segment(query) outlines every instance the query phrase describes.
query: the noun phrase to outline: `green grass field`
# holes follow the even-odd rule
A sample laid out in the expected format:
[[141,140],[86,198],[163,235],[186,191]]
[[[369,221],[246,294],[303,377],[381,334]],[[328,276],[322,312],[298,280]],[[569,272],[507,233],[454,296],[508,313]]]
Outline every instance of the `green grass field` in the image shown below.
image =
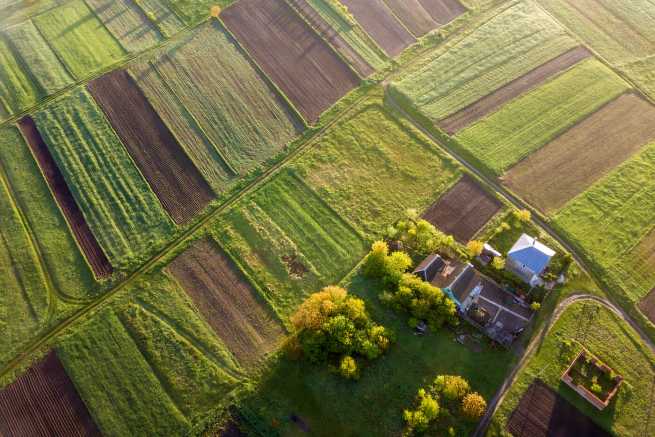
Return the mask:
[[75,0],[36,17],[34,23],[47,41],[77,79],[80,79],[94,72],[102,69],[120,60],[126,54],[119,44],[82,0]]
[[40,97],[40,91],[29,75],[25,70],[19,57],[14,53],[5,37],[0,36],[0,122],[12,115],[30,107],[36,103]]
[[223,191],[237,176],[244,175],[260,164],[279,153],[282,149],[302,128],[299,121],[265,81],[219,24],[215,23],[201,25],[184,42],[151,61],[149,67],[142,66],[133,68],[132,74],[155,108],[188,151],[190,156],[214,188]]
[[197,24],[210,16],[210,8],[213,6],[218,6],[223,8],[234,2],[236,0],[165,0],[171,9],[189,26]]
[[350,271],[368,249],[367,243],[296,176],[286,171],[273,179],[226,214],[215,227],[215,235],[233,256],[242,261],[242,267],[257,283],[282,316],[288,316],[308,294],[339,280]]
[[104,435],[180,435],[219,404],[241,380],[241,372],[207,325],[201,320],[180,289],[164,276],[155,276],[131,290],[131,303],[125,301],[111,309],[106,309],[59,341],[56,350],[68,373],[96,422]]
[[375,239],[391,224],[400,218],[408,208],[425,209],[441,194],[457,181],[460,175],[459,167],[418,132],[390,114],[376,98],[366,102],[345,120],[334,127],[321,138],[318,144],[291,165],[324,200],[369,239]]
[[149,20],[155,24],[164,37],[170,37],[183,29],[185,25],[169,6],[166,0],[134,0],[134,3],[140,7],[149,19]]
[[655,144],[651,144],[637,155],[624,163],[588,190],[573,200],[555,215],[553,222],[558,229],[578,246],[591,261],[600,274],[621,287],[631,300],[635,301],[642,297],[655,285],[653,274],[639,274],[634,268],[638,263],[639,254],[634,252],[639,243],[655,226],[655,160]]
[[494,113],[470,127],[458,133],[456,137],[466,155],[472,157],[475,163],[489,172],[498,175],[544,145],[588,115],[594,112],[607,102],[629,89],[630,86],[597,60],[589,60],[581,63],[534,90],[510,102]]
[[174,232],[174,225],[163,209],[100,109],[86,91],[78,90],[35,114],[35,121],[91,229],[113,266],[118,269],[130,268],[131,263],[148,255],[166,238]]
[[523,2],[512,7],[485,23],[441,55],[431,60],[417,70],[391,85],[412,102],[421,113],[434,121],[444,118],[553,58],[574,47],[577,43],[566,34],[562,28],[540,9],[530,2]]
[[348,18],[343,16],[341,11],[334,8],[330,3],[331,0],[307,0],[311,7],[318,12],[323,19],[372,67],[377,71],[385,68],[388,64],[387,57],[372,39],[356,22],[352,23]]
[[[627,437],[653,435],[653,424],[648,420],[655,411],[655,404],[652,397],[652,387],[655,376],[655,357],[641,341],[632,328],[607,309],[595,303],[575,303],[564,312],[543,343],[519,375],[516,383],[512,386],[495,417],[492,429],[497,430],[505,425],[511,413],[534,378],[539,377],[586,415],[613,434]],[[624,382],[610,406],[600,412],[566,385],[560,382],[560,377],[570,363],[570,354],[562,352],[564,340],[576,340],[624,378]],[[576,344],[571,354],[580,351],[580,346]]]
[[8,39],[13,46],[25,65],[29,70],[44,95],[51,94],[62,89],[73,82],[72,78],[58,59],[52,50],[31,21],[27,21],[4,31]]

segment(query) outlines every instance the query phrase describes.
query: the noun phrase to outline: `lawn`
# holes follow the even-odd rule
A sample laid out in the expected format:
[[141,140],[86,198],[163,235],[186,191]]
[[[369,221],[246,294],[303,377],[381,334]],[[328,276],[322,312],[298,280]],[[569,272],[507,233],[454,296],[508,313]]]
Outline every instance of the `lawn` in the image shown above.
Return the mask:
[[369,239],[375,239],[391,224],[400,218],[409,207],[422,211],[457,181],[461,173],[458,166],[444,153],[419,132],[402,120],[397,118],[380,104],[377,94],[364,102],[346,120],[331,128],[313,148],[291,164],[301,177],[338,213]]
[[110,33],[82,0],[75,0],[61,6],[36,17],[33,21],[45,39],[51,46],[58,56],[77,79],[81,79],[118,61],[124,56],[125,52],[117,41]]
[[131,264],[153,252],[160,243],[174,233],[174,225],[151,190],[102,112],[85,90],[78,90],[35,114],[34,118],[45,142],[48,146],[90,228],[112,264],[118,270],[130,268]]
[[93,319],[81,325],[72,333],[60,339],[56,347],[58,355],[97,424],[104,435],[181,435],[219,404],[233,389],[241,378],[241,372],[207,325],[200,319],[182,291],[164,276],[158,275],[130,289],[131,299],[95,315]]
[[215,235],[233,256],[241,262],[241,266],[259,286],[269,300],[282,316],[288,316],[306,296],[324,286],[335,282],[348,273],[368,250],[368,245],[352,227],[344,221],[292,172],[283,172],[228,212],[215,227]]
[[655,223],[655,145],[651,144],[638,154],[620,166],[585,192],[573,200],[554,216],[554,225],[576,245],[593,264],[601,275],[607,278],[613,278],[612,284],[618,284],[633,302],[644,296],[655,284],[655,278],[645,270],[641,276],[633,267],[639,262],[638,245],[652,229]]
[[0,36],[0,121],[5,119],[12,115],[30,107],[36,103],[41,96],[41,92],[36,84],[25,69],[20,58],[14,52],[11,48],[6,38]]
[[472,157],[472,161],[492,174],[499,175],[519,161],[544,145],[573,125],[579,120],[592,113],[609,101],[629,89],[630,86],[597,60],[589,60],[581,63],[534,90],[510,102],[494,113],[477,123],[458,133],[456,137],[466,155]]
[[443,54],[429,61],[418,70],[411,73],[392,85],[393,89],[412,102],[421,113],[434,121],[440,120],[472,103],[542,64],[574,47],[577,43],[566,34],[562,28],[545,13],[531,2],[523,2],[512,7],[488,21],[454,45]]
[[[270,435],[306,435],[298,424],[289,419],[293,415],[297,416],[311,435],[330,436],[375,435],[379,436],[400,435],[403,425],[402,410],[410,408],[419,388],[428,384],[439,374],[458,374],[468,379],[473,389],[489,399],[501,384],[512,358],[511,353],[491,347],[486,340],[470,337],[466,346],[457,342],[453,333],[446,330],[432,332],[425,336],[416,336],[407,325],[406,316],[394,314],[391,310],[381,305],[378,298],[381,286],[356,275],[347,281],[347,287],[353,293],[365,299],[367,307],[374,320],[393,330],[397,340],[385,355],[362,370],[361,379],[355,382],[345,380],[327,371],[324,365],[312,365],[304,361],[293,361],[283,355],[272,366],[252,395],[241,402],[240,411],[251,425]],[[473,424],[463,424],[467,431],[472,431]],[[470,328],[462,327],[463,332],[470,332]]]
[[[653,385],[655,378],[655,357],[641,341],[637,334],[624,322],[606,308],[591,302],[575,303],[565,311],[518,377],[494,418],[492,430],[504,428],[511,413],[522,395],[534,378],[539,377],[566,399],[604,428],[616,435],[627,436],[637,436],[652,435],[654,428],[649,419],[655,411],[655,404],[652,397]],[[625,379],[615,398],[606,409],[600,412],[566,385],[559,380],[561,376],[583,345]],[[570,349],[563,343],[568,340],[572,340]],[[493,432],[489,435],[498,435]]]

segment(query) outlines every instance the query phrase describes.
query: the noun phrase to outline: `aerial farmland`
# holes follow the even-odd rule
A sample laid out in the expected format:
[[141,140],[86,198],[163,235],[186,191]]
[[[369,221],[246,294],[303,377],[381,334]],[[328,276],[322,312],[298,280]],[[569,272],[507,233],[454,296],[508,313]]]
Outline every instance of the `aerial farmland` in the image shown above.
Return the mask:
[[655,166],[655,2],[639,0],[0,0],[0,436],[514,436],[655,436]]

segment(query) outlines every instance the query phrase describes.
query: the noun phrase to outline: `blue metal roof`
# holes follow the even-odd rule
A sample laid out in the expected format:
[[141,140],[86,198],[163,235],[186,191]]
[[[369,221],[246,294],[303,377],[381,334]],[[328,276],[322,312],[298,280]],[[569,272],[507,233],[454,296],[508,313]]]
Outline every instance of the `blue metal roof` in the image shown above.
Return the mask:
[[519,264],[524,265],[537,274],[541,274],[548,265],[555,252],[535,239],[525,234],[523,234],[508,253],[508,258]]

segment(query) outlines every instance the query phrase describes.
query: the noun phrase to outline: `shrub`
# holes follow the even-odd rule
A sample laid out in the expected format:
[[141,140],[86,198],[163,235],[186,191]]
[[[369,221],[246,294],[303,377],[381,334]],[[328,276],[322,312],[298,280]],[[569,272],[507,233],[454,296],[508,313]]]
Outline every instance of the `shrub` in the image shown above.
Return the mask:
[[435,379],[434,384],[436,391],[442,394],[448,401],[458,401],[464,398],[470,391],[470,385],[465,379],[457,375],[440,375]]
[[515,218],[519,220],[521,222],[529,222],[531,219],[531,212],[528,210],[525,209],[521,210],[517,210],[513,212]]
[[371,250],[364,261],[362,269],[364,275],[368,277],[382,277],[385,272],[385,263],[389,251],[387,243],[383,241],[377,241],[373,243]]
[[362,267],[362,271],[365,277],[382,279],[386,286],[396,286],[405,272],[412,266],[412,261],[408,254],[398,251],[394,252],[389,255],[389,251],[387,243],[380,241],[376,241],[372,246],[371,250],[367,256]]
[[591,391],[596,394],[601,394],[602,390],[602,387],[597,383],[593,383],[591,386]]
[[531,303],[530,308],[534,311],[539,311],[541,307],[541,303],[535,301]]
[[467,248],[468,252],[471,257],[475,257],[479,256],[482,252],[484,247],[484,243],[480,241],[474,240],[472,240],[467,243]]
[[402,242],[412,256],[426,256],[439,250],[446,248],[451,248],[458,252],[457,244],[452,236],[447,235],[436,229],[432,224],[425,220],[418,218],[418,213],[414,210],[409,209],[406,213],[406,218],[397,222],[394,226],[390,227],[387,232],[387,237]]
[[476,421],[480,419],[483,415],[486,409],[487,405],[485,400],[480,394],[476,393],[469,393],[463,398],[462,403],[462,414],[465,418],[469,420]]
[[492,267],[496,269],[497,270],[502,270],[505,268],[506,262],[504,258],[500,257],[494,257],[492,263]]
[[440,409],[438,402],[433,396],[424,389],[419,389],[417,400],[417,408],[414,410],[405,410],[403,416],[407,426],[406,433],[409,434],[418,433],[426,431],[431,422],[438,417]]
[[339,368],[339,372],[344,378],[349,379],[355,379],[355,380],[359,378],[359,371],[356,360],[352,357],[346,354],[341,360]]

